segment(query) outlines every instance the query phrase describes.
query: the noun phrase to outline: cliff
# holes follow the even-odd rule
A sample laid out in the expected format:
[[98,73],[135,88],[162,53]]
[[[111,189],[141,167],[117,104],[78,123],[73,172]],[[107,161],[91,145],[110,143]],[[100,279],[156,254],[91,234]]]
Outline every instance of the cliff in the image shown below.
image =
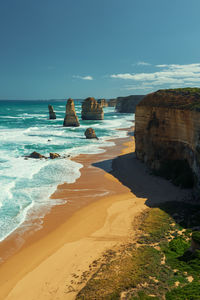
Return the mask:
[[104,119],[104,115],[103,108],[94,98],[88,97],[90,98],[85,99],[83,103],[82,104],[82,119],[85,120],[100,120]]
[[116,107],[117,99],[118,98],[113,98],[115,99],[111,99],[107,102],[109,107]]
[[143,99],[136,107],[135,120],[135,130],[136,152],[137,157],[146,163],[159,174],[171,180],[176,184],[185,187],[190,187],[195,186],[195,190],[200,190],[200,89],[192,88],[184,88],[186,89],[160,90],[146,96]]
[[144,95],[129,95],[131,96],[123,97],[118,97],[116,101],[116,111],[120,113],[135,113],[136,105],[143,99]]
[[56,119],[56,113],[55,113],[52,105],[48,105],[49,113],[49,119]]
[[80,124],[77,116],[75,110],[74,102],[71,98],[69,99],[68,100],[66,106],[66,112],[63,124],[64,127],[76,127],[80,126]]

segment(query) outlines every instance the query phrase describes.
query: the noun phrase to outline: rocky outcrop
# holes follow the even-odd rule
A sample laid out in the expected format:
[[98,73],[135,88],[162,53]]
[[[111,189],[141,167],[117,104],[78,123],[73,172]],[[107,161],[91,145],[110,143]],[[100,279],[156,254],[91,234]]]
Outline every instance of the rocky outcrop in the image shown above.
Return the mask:
[[60,158],[60,155],[57,153],[50,153],[50,159]]
[[87,128],[85,132],[86,139],[95,139],[93,138],[98,139],[98,137],[97,137],[94,129],[92,128]]
[[80,124],[77,116],[75,110],[74,102],[71,98],[69,99],[68,100],[66,106],[66,112],[63,124],[64,127],[76,127],[80,126]]
[[146,163],[159,174],[171,179],[175,184],[190,187],[194,185],[197,193],[199,193],[200,187],[200,89],[190,88],[184,89],[161,90],[148,95],[136,106],[135,121],[135,130],[136,154],[138,158]]
[[33,152],[28,156],[25,157],[27,158],[42,159],[43,158],[47,159],[48,158],[35,151]]
[[104,119],[104,114],[103,109],[101,105],[102,104],[97,103],[97,102],[94,98],[88,97],[90,98],[85,99],[82,104],[82,119],[85,120],[100,120]]
[[55,113],[52,105],[48,105],[49,113],[49,119],[56,119],[56,113]]
[[116,111],[120,113],[135,113],[136,106],[144,97],[144,95],[129,95],[131,96],[123,97],[118,97],[117,100],[116,107]]
[[106,99],[99,99],[97,102],[103,107],[108,107],[108,103],[107,103]]

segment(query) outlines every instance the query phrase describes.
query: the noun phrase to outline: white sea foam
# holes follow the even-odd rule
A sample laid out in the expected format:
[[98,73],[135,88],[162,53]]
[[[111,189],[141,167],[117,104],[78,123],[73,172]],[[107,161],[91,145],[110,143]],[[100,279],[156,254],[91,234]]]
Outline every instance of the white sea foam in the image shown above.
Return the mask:
[[[80,176],[80,169],[82,165],[68,159],[48,160],[44,160],[24,159],[24,155],[27,155],[34,151],[37,151],[44,155],[48,156],[50,152],[57,152],[63,155],[68,155],[75,156],[81,154],[92,154],[105,152],[104,147],[109,147],[114,145],[112,139],[126,137],[126,131],[116,130],[118,128],[126,128],[132,126],[133,115],[111,115],[110,119],[106,117],[106,112],[112,113],[113,108],[105,108],[105,120],[103,121],[81,121],[81,126],[77,128],[63,128],[62,123],[65,111],[65,104],[53,107],[59,117],[54,121],[48,121],[48,111],[41,111],[38,115],[35,108],[34,113],[27,112],[19,109],[18,115],[5,115],[0,117],[4,122],[8,119],[14,119],[5,124],[0,122],[0,154],[2,159],[0,161],[0,180],[1,184],[0,205],[0,240],[2,240],[20,226],[22,231],[26,230],[31,225],[34,220],[37,220],[37,230],[42,224],[42,219],[52,206],[62,204],[64,200],[56,200],[50,199],[50,195],[55,191],[58,184],[65,182],[72,183]],[[85,129],[92,126],[99,137],[99,140],[85,140],[84,135]],[[79,105],[76,110],[80,117],[81,106]],[[70,199],[65,200],[70,202]]]

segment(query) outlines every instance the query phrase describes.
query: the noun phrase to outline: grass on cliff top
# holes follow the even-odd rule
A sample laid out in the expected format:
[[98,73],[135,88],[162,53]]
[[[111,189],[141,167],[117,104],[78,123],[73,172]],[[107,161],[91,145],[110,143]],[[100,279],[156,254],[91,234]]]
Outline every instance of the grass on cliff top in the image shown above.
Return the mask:
[[153,96],[154,97],[150,96],[150,99],[148,95],[141,101],[139,105],[147,105],[163,107],[173,108],[185,110],[191,110],[200,111],[200,88],[194,88],[186,87],[188,88],[167,89],[159,90],[154,93],[153,92]]
[[200,88],[192,87],[194,88],[188,87],[184,87],[186,88],[180,88],[170,89],[166,89],[158,90],[157,93],[161,92],[162,94],[162,92],[167,93],[183,94],[186,95],[199,95],[200,97]]
[[[200,299],[200,251],[196,250],[194,253],[188,252],[191,241],[191,228],[181,232],[182,228],[180,224],[188,224],[188,221],[194,226],[200,225],[200,219],[197,215],[200,210],[200,206],[196,206],[190,205],[190,210],[186,204],[170,202],[165,204],[158,208],[147,209],[140,217],[140,224],[138,228],[139,234],[136,245],[134,242],[121,247],[119,251],[106,262],[102,264],[83,289],[79,293],[76,299],[99,300],[108,299],[113,300],[120,299],[122,293],[125,299],[136,300],[165,299],[169,300],[174,299]],[[189,283],[187,276],[192,276],[193,281]]]

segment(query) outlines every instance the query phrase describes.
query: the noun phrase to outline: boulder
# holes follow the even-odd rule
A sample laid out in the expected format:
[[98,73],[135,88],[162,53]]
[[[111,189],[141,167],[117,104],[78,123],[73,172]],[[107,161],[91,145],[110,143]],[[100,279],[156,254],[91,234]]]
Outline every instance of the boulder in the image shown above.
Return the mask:
[[97,137],[94,129],[92,128],[87,128],[85,132],[86,139],[95,139],[93,138],[98,139],[98,137]]
[[104,119],[104,114],[102,105],[99,103],[93,98],[89,97],[90,98],[85,99],[83,103],[82,104],[82,119],[85,120],[100,120]]
[[64,127],[76,127],[80,126],[80,124],[77,116],[75,110],[74,102],[71,98],[69,99],[68,100],[66,106],[66,112],[63,124]]
[[49,119],[56,119],[56,113],[55,113],[52,105],[48,105],[49,113]]
[[57,153],[50,153],[50,159],[60,158],[59,157],[61,156]]
[[97,101],[100,105],[101,104],[102,107],[108,107],[108,103],[107,103],[106,99],[100,99]]
[[33,152],[28,156],[26,157],[37,159],[46,158],[44,159],[48,158],[46,157],[35,151]]

